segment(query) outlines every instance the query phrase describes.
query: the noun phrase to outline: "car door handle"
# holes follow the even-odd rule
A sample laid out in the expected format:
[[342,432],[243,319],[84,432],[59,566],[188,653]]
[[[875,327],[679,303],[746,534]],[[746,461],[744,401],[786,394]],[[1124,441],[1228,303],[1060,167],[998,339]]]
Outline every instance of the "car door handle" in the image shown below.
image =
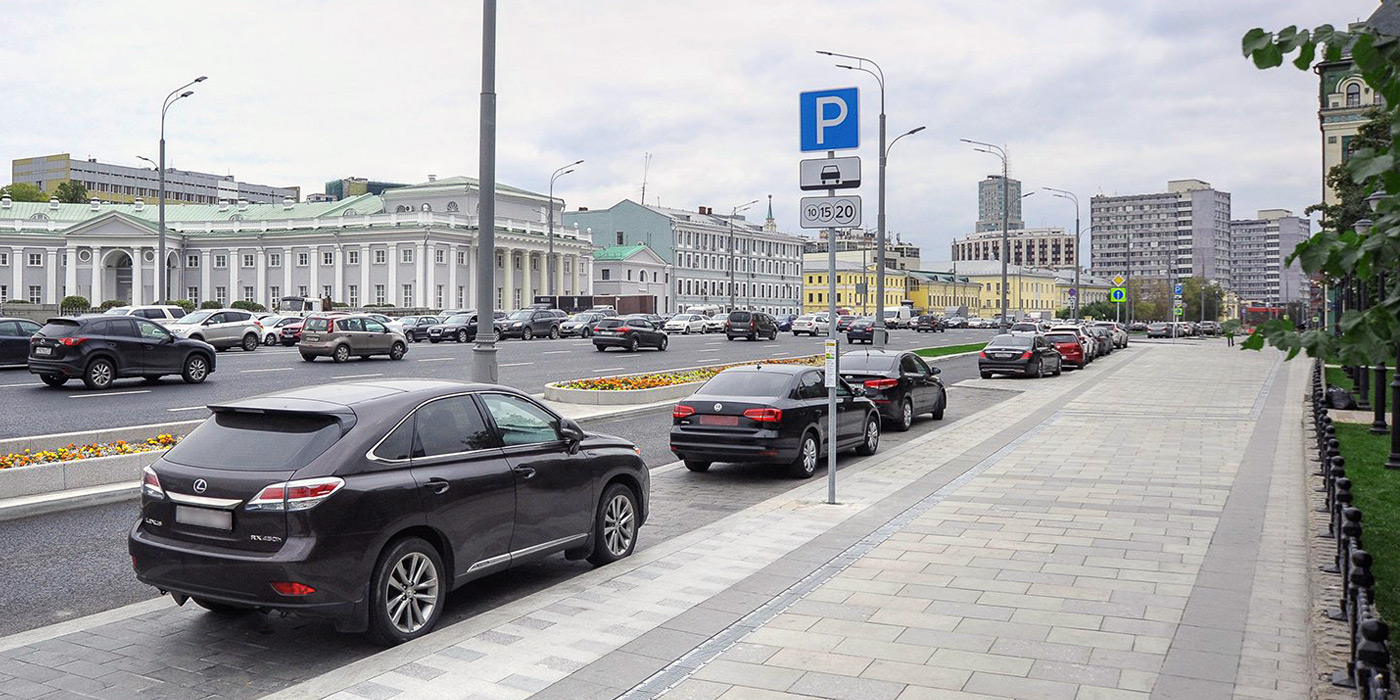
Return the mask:
[[438,478],[433,478],[423,485],[425,487],[433,490],[435,494],[441,494],[446,492],[450,487],[450,483],[444,479]]
[[512,470],[524,479],[530,479],[536,474],[536,470],[528,467],[513,467]]

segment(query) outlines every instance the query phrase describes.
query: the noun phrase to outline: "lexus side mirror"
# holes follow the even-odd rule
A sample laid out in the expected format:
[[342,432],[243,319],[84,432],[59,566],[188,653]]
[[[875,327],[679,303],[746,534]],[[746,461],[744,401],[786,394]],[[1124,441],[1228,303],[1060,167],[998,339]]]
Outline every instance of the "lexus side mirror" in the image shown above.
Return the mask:
[[940,368],[935,366],[930,368],[933,375],[937,375],[942,373]]
[[560,425],[560,432],[564,439],[572,443],[576,443],[580,442],[586,437],[586,433],[576,421],[568,418],[562,418]]

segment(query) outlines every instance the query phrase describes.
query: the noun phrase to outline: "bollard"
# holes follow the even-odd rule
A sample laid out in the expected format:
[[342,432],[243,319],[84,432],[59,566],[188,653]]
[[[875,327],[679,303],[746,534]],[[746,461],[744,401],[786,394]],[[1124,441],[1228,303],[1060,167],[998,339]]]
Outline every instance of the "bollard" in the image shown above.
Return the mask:
[[[1374,579],[1370,569],[1373,562],[1370,554],[1358,547],[1352,552],[1349,560],[1351,565],[1344,591],[1347,612],[1348,636],[1351,649],[1344,673],[1339,671],[1333,674],[1333,684],[1345,687],[1358,687],[1359,681],[1357,674],[1356,662],[1359,643],[1359,627],[1363,613],[1368,607],[1373,594]],[[1346,684],[1338,682],[1345,679]]]
[[1360,635],[1361,639],[1356,648],[1356,680],[1361,700],[1385,700],[1389,695],[1389,667],[1391,659],[1388,649],[1388,626],[1381,619],[1368,617],[1360,624]]
[[1339,478],[1337,486],[1336,503],[1332,513],[1332,521],[1329,525],[1330,536],[1334,538],[1336,550],[1333,565],[1321,568],[1323,572],[1343,574],[1345,565],[1342,551],[1347,545],[1344,519],[1343,514],[1351,505],[1350,480],[1345,478]]
[[1341,528],[1341,536],[1338,540],[1337,555],[1337,563],[1343,586],[1338,608],[1327,613],[1329,618],[1338,621],[1346,620],[1352,612],[1349,602],[1349,597],[1352,563],[1350,556],[1352,552],[1362,549],[1361,536],[1361,526],[1362,514],[1358,509],[1347,507],[1344,511],[1344,518]]

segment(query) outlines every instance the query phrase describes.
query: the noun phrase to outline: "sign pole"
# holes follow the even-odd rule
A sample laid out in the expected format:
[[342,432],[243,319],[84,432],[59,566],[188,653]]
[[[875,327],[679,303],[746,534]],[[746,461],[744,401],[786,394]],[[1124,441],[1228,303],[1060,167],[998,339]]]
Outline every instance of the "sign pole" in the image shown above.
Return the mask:
[[[836,276],[837,260],[835,240],[836,229],[828,227],[828,308],[829,312],[828,337],[825,343],[825,382],[828,389],[827,463],[828,477],[828,504],[836,504],[836,490],[837,400],[837,388],[839,380],[839,344],[837,332]],[[828,194],[834,196],[836,190],[832,189]],[[828,157],[834,157],[834,151],[828,153]]]

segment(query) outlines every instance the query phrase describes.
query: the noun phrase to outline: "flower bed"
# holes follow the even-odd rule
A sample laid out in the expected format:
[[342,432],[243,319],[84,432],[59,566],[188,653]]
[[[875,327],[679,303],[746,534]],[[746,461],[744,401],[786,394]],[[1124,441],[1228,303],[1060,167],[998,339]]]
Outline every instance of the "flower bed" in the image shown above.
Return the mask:
[[142,441],[132,442],[121,440],[112,442],[87,444],[81,445],[71,444],[53,449],[35,452],[30,450],[0,455],[0,470],[21,467],[74,461],[121,455],[127,455],[167,449],[178,443],[180,438],[169,434],[162,434]]
[[818,366],[822,364],[822,356],[778,359],[734,363],[667,372],[582,379],[557,383],[558,388],[582,390],[607,391],[650,389],[704,381],[714,376],[723,370],[732,367],[759,364],[801,364]]

